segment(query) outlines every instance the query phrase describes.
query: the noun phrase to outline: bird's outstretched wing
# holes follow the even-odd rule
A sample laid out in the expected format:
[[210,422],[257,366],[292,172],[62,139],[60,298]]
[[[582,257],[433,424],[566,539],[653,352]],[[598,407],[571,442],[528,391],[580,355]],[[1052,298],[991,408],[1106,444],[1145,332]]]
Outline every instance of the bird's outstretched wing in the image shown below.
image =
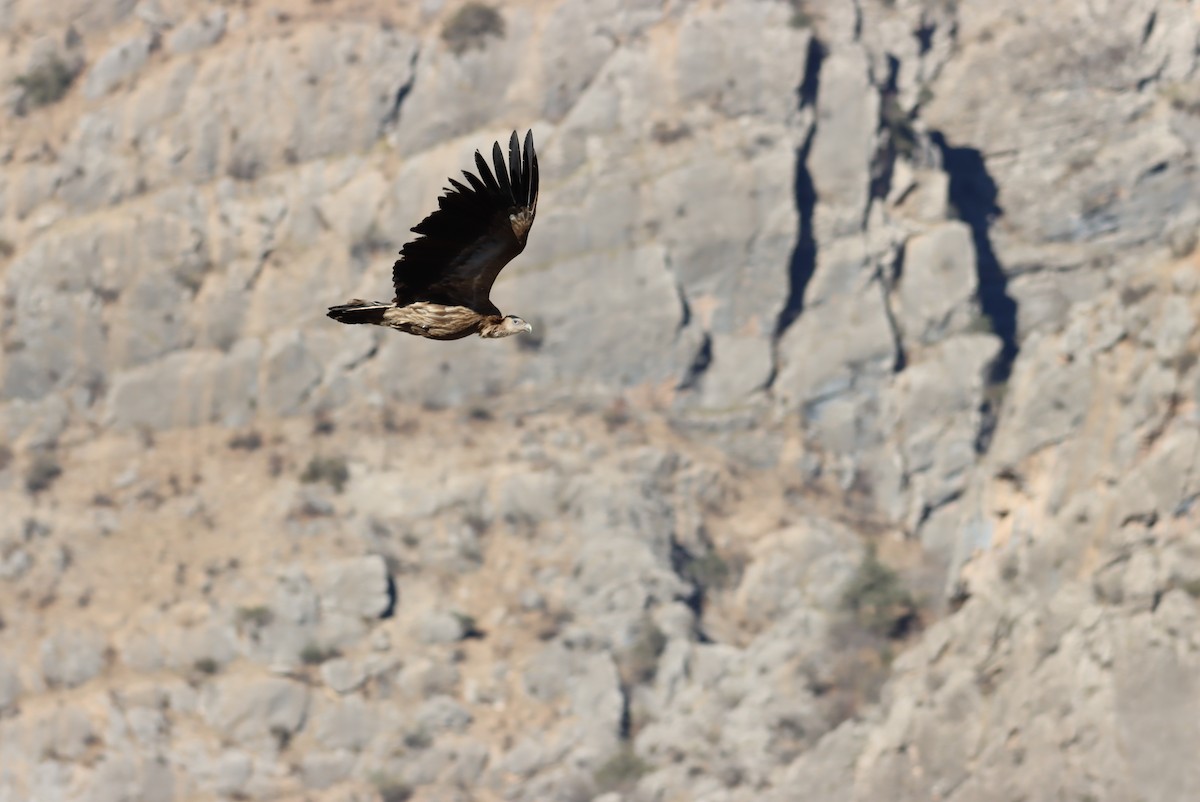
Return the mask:
[[439,208],[410,230],[421,235],[404,245],[393,267],[396,305],[422,301],[466,306],[483,313],[496,313],[488,297],[495,279],[506,264],[523,250],[536,213],[538,190],[538,164],[531,131],[526,134],[523,154],[515,130],[510,138],[507,168],[498,141],[493,146],[494,175],[483,156],[476,150],[475,160],[479,175],[464,171],[468,187],[453,179],[438,201]]

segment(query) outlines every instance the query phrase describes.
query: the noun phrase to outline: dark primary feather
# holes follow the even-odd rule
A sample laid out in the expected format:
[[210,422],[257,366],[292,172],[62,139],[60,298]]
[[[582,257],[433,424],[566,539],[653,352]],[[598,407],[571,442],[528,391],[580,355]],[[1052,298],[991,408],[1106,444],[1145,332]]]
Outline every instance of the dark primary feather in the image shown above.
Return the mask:
[[528,236],[528,226],[518,235],[511,222],[511,215],[526,216],[530,225],[535,214],[538,191],[538,169],[531,131],[526,134],[523,153],[515,130],[510,137],[507,168],[499,142],[494,143],[492,158],[495,171],[477,150],[475,160],[478,175],[463,171],[467,186],[453,179],[438,201],[439,208],[410,230],[420,235],[403,246],[393,268],[396,305],[403,305],[420,300],[468,307],[491,314],[497,313],[488,297],[495,279],[504,266],[523,250]]

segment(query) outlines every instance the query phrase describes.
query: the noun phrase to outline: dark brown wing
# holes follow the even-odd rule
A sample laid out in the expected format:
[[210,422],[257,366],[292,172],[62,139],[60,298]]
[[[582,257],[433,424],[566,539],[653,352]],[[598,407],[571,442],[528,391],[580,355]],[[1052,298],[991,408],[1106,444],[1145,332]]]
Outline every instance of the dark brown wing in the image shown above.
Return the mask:
[[494,314],[496,310],[489,300],[490,289],[502,268],[523,250],[536,212],[538,192],[538,164],[531,131],[526,134],[523,154],[515,130],[510,139],[507,169],[498,141],[493,148],[494,175],[478,150],[474,155],[479,176],[463,171],[469,187],[453,179],[438,202],[439,208],[410,230],[421,235],[404,245],[394,266],[395,304],[404,305],[418,300],[470,307],[482,313]]

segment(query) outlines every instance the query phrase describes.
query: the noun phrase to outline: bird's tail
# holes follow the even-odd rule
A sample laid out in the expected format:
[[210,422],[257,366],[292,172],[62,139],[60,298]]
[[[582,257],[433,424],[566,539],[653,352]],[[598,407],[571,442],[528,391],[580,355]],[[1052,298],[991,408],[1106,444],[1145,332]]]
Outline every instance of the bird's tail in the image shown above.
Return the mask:
[[330,307],[327,312],[327,316],[339,322],[346,324],[383,324],[385,311],[392,306],[390,303],[365,301],[360,299],[353,299],[345,304]]

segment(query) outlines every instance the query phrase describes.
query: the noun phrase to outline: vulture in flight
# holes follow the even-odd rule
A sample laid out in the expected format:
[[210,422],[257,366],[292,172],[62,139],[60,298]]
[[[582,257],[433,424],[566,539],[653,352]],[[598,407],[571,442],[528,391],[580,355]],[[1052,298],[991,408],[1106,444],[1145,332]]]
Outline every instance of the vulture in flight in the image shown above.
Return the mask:
[[410,230],[420,235],[405,244],[393,268],[394,299],[389,303],[355,299],[328,309],[327,315],[340,323],[380,325],[435,340],[455,340],[475,334],[485,338],[498,338],[531,331],[532,327],[516,315],[505,315],[489,300],[490,289],[503,267],[524,249],[536,212],[539,173],[531,130],[526,135],[522,152],[515,130],[510,137],[507,168],[499,142],[493,145],[494,174],[477,149],[474,156],[479,176],[463,170],[468,187],[452,178],[438,202],[439,208]]

